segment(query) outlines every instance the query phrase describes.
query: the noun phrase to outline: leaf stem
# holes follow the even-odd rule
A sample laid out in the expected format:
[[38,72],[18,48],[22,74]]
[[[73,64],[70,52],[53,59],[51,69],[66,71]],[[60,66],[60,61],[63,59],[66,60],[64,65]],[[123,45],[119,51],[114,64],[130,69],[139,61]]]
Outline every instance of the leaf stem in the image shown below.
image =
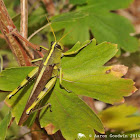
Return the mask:
[[3,68],[3,58],[0,54],[0,62],[1,60],[0,67],[0,72],[2,72]]

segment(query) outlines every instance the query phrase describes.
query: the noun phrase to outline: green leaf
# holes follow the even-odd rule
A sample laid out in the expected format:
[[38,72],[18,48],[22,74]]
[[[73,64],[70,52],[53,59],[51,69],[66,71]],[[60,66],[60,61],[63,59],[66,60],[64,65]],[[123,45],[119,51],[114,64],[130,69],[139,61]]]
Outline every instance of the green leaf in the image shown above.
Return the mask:
[[[59,84],[55,85],[57,87],[52,94],[50,100],[47,102],[50,102],[52,106],[52,114],[51,111],[47,112],[43,110],[40,118],[40,122],[43,128],[44,127],[48,124],[53,123],[57,128],[52,132],[54,132],[59,129],[61,129],[63,135],[68,139],[73,135],[73,138],[84,137],[80,139],[90,138],[90,139],[94,137],[94,133],[93,129],[102,133],[104,131],[102,125],[100,121],[96,115],[82,100],[78,98],[78,96],[72,93],[70,94],[68,93],[64,90],[60,89]],[[26,103],[31,91],[33,82],[32,84],[31,82],[27,87],[20,91],[11,99],[10,100],[6,99],[6,103],[10,106],[12,107],[12,113],[16,118],[15,117],[17,124],[18,122],[24,109]],[[8,69],[9,73],[13,70],[12,75],[14,71],[16,74],[18,70],[26,77],[28,69],[32,70],[33,66],[32,68],[26,67],[21,67],[23,68],[18,68]],[[68,112],[71,117],[68,119],[66,119],[68,114],[67,114]],[[46,119],[46,115],[47,117],[48,115],[52,117],[50,119]],[[68,127],[71,131],[71,133],[67,131]],[[67,108],[67,109],[66,113],[63,108]],[[22,79],[19,75],[20,79],[21,83]],[[19,85],[15,84],[15,88]],[[85,121],[86,119],[86,123],[84,123]],[[55,95],[58,94],[58,96]],[[80,126],[82,125],[83,127]]]
[[126,73],[127,69],[125,66],[102,66],[115,55],[117,51],[116,45],[114,44],[109,43],[105,42],[100,44],[96,46],[96,42],[94,39],[90,45],[89,45],[74,57],[64,57],[62,60],[63,81],[63,86],[67,89],[73,92],[78,95],[88,96],[102,101],[104,102],[111,103],[119,102],[123,101],[123,96],[127,96],[134,92],[136,90],[134,86],[133,87],[134,82],[132,80],[120,78]]
[[[76,95],[75,94],[66,92],[64,89],[60,89],[59,82],[60,81],[58,81],[52,94],[51,93],[51,97],[48,101],[48,103],[51,103],[51,108],[52,112],[51,113],[49,109],[43,109],[40,115],[40,123],[42,127],[45,127],[46,125],[46,130],[48,130],[51,134],[55,133],[58,129],[60,129],[64,137],[68,140],[72,140],[80,138],[83,140],[89,139],[93,139],[95,134],[93,130],[95,130],[101,133],[103,133],[104,130],[102,125],[99,119],[93,111]],[[54,128],[50,131],[52,124],[54,125]]]
[[88,4],[84,6],[78,8],[74,11],[56,16],[52,18],[52,21],[54,29],[57,30],[65,29],[65,30],[64,34],[70,31],[72,32],[62,41],[65,45],[74,44],[77,40],[81,42],[84,40],[86,40],[90,38],[89,29],[100,44],[101,42],[105,41],[108,41],[113,43],[117,43],[119,47],[126,51],[133,52],[137,50],[138,48],[138,43],[137,39],[129,35],[134,32],[135,32],[133,27],[131,23],[126,19],[125,18],[114,13],[112,13],[109,11],[127,7],[132,1],[133,0],[116,0],[118,1],[110,0],[105,0],[107,1],[101,0],[87,0]]
[[70,3],[75,4],[82,4],[86,3],[86,0],[70,0]]
[[[63,81],[62,83],[65,88],[73,92],[69,93],[64,90],[66,89],[61,89],[59,83],[59,78],[56,84],[53,91],[48,94],[43,100],[43,104],[51,103],[52,113],[49,108],[47,108],[42,110],[40,116],[40,123],[42,127],[45,127],[49,134],[53,134],[55,132],[59,129],[61,129],[63,136],[68,140],[81,138],[82,139],[94,139],[94,130],[95,130],[101,133],[103,132],[103,128],[101,123],[99,119],[96,115],[77,95],[83,95],[92,97],[106,102],[113,103],[118,101],[122,101],[123,96],[128,96],[131,92],[136,90],[133,86],[133,81],[131,80],[121,78],[126,72],[126,68],[123,66],[102,66],[115,55],[117,51],[116,45],[106,42],[96,45],[96,41],[93,39],[91,43],[80,51],[78,54],[68,57],[63,57],[62,60]],[[5,70],[0,74],[0,89],[7,90],[12,90],[17,87],[18,87],[20,83],[26,76],[34,67],[23,67],[19,68],[13,68]],[[20,91],[11,99],[6,99],[5,101],[8,105],[12,107],[12,115],[16,117],[16,121],[18,122],[24,109],[26,103],[31,91],[33,85],[33,81]],[[81,48],[82,44],[77,43],[69,52],[73,51],[76,48]],[[89,39],[85,42],[89,43]]]
[[1,132],[0,136],[0,140],[5,140],[7,129],[10,122],[11,117],[11,113],[8,113],[0,123],[0,128]]
[[[19,134],[20,128],[16,123],[17,122],[13,121],[11,126],[9,126],[11,127],[7,129],[6,135],[6,139],[10,138],[11,137],[15,137],[15,139],[18,135],[19,137],[20,132]],[[11,110],[10,109],[7,105],[3,103],[3,106],[0,107],[0,122],[5,118],[5,114],[9,114],[7,113]],[[0,95],[0,99],[1,97],[3,95]]]
[[[10,68],[2,71],[2,73],[0,73],[0,90],[9,91],[11,91],[18,87],[22,81],[28,74],[32,69],[33,71],[34,67],[19,67],[15,68]],[[33,86],[34,80],[33,81],[29,83],[26,87],[20,90],[14,97],[15,98],[10,99],[10,100],[6,98],[8,100],[5,100],[6,104],[10,107],[12,108],[12,115],[16,117],[15,119],[18,124],[19,121],[21,116],[24,109],[29,96],[31,92]]]
[[[102,9],[101,10],[103,9],[106,10],[104,9],[109,10],[115,10],[123,8],[127,8],[133,1],[134,0],[122,0],[124,1],[120,0],[115,1],[111,0],[104,0],[106,1],[102,0],[84,0],[88,2],[87,3],[90,5],[91,3],[92,6],[96,4],[98,6],[95,6],[97,9],[98,10]],[[98,9],[99,8],[101,9]]]
[[[2,71],[2,73],[0,73],[0,89],[4,91],[11,91],[15,89],[15,88],[19,86],[22,81],[34,67],[18,67],[16,68],[10,68]],[[34,81],[30,82],[26,87],[27,88],[24,88],[17,93],[12,99],[8,100],[5,101],[7,105],[11,107],[12,109],[12,115],[16,117],[15,119],[17,123],[19,122],[20,118],[25,107],[27,101],[31,92],[32,86],[33,88],[33,83]]]
[[23,112],[28,99],[30,95],[31,91],[33,87],[33,82],[35,81],[33,81],[27,85],[28,86],[24,88],[17,93],[14,97],[15,98],[10,99],[10,100],[6,98],[5,103],[6,101],[6,104],[12,108],[12,115],[16,117],[15,119],[17,123],[18,123],[21,117],[22,113]]
[[18,68],[16,68],[10,69],[10,68],[6,70],[3,70],[1,74],[0,72],[0,90],[7,91],[11,91],[15,89],[13,88],[16,88],[25,77],[24,73],[25,74],[27,74],[34,68],[30,67],[26,68],[27,67],[22,67],[22,69]]
[[131,131],[133,130],[140,129],[140,116],[132,115],[138,110],[137,108],[133,106],[129,106],[125,104],[121,104],[123,105],[115,106],[111,107],[101,112],[99,115],[103,123],[108,129],[112,129],[116,131]]

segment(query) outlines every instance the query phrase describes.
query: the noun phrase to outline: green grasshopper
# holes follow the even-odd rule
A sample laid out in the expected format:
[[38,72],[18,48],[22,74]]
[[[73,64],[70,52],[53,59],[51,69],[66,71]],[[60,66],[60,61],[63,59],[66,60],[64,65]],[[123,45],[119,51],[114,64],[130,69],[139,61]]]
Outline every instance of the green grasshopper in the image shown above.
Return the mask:
[[[81,49],[85,47],[91,43],[91,41],[87,43],[80,47],[74,47],[78,49],[72,49],[67,52],[63,53],[64,49],[60,42],[66,35],[65,35],[58,41],[56,41],[56,37],[51,25],[50,25],[52,32],[54,36],[55,40],[54,42],[51,42],[51,46],[49,50],[47,51],[49,52],[48,55],[43,58],[40,58],[36,60],[32,60],[35,62],[41,60],[42,62],[40,66],[33,69],[26,77],[17,88],[12,91],[7,97],[9,99],[10,99],[20,90],[32,79],[37,75],[37,77],[30,96],[28,100],[35,94],[37,93],[38,95],[34,102],[27,108],[26,113],[28,115],[31,113],[36,106],[44,97],[55,85],[57,79],[59,76],[60,83],[60,87],[69,92],[66,88],[63,87],[62,82],[62,76],[63,78],[61,64],[61,59],[63,56],[77,54]],[[52,75],[48,82],[46,84],[45,75],[47,74],[44,74],[48,71],[49,67],[53,67],[52,74]],[[43,47],[42,47],[42,48],[46,49]],[[44,85],[43,87],[41,86]],[[49,103],[48,105],[50,105]]]

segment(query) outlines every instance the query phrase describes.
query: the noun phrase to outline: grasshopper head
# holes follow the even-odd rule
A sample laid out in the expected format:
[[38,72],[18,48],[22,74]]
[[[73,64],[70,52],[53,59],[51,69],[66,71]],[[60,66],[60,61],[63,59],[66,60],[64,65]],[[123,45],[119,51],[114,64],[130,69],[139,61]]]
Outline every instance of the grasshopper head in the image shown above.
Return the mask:
[[54,44],[54,47],[62,51],[64,50],[64,47],[62,46],[63,45],[58,42],[53,42],[52,40],[51,45],[52,47]]

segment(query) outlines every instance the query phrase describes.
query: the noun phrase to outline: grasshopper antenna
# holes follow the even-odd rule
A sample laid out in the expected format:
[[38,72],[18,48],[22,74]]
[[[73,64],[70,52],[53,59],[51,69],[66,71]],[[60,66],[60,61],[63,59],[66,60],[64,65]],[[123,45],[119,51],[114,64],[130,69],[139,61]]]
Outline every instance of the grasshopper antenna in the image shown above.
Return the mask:
[[65,34],[65,35],[60,38],[58,42],[62,41],[69,33],[73,31],[73,29],[71,30]]
[[[56,42],[57,42],[56,39],[56,37],[53,29],[50,23],[50,26],[50,27],[54,37],[55,41]],[[51,22],[49,20],[46,16],[48,23],[49,23]]]
[[[65,35],[60,38],[58,42],[62,41],[70,32],[72,32],[73,29],[71,30],[65,34]],[[50,27],[52,32],[55,39],[55,42],[57,42],[56,39],[56,37],[53,29],[51,25],[52,24],[49,24]],[[51,22],[49,20],[46,16],[48,23],[49,23]]]

